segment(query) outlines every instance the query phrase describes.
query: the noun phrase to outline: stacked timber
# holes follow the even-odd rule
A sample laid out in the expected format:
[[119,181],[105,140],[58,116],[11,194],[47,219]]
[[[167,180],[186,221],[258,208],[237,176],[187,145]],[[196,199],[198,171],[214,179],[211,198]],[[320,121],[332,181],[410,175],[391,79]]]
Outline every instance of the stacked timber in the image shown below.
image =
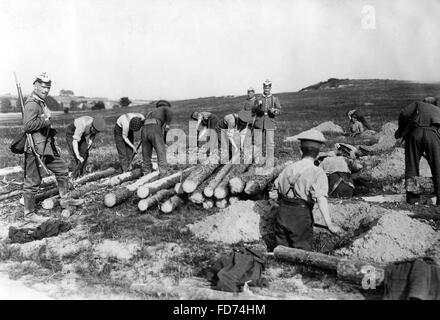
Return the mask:
[[267,173],[263,174],[257,174],[248,180],[245,187],[244,192],[249,195],[255,195],[265,189],[269,183],[276,179],[283,169],[294,162],[289,161],[270,169]]

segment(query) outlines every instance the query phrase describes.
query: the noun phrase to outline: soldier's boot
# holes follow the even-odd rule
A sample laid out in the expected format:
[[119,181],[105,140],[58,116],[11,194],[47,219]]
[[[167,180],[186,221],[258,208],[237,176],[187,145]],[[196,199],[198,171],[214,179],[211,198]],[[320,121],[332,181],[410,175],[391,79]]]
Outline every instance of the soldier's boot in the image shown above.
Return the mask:
[[26,220],[37,222],[45,221],[47,219],[41,215],[39,215],[35,207],[36,203],[35,196],[34,194],[25,194],[23,195],[24,205],[23,218]]
[[68,179],[59,179],[61,180],[57,180],[57,184],[60,196],[60,205],[62,208],[66,208],[70,206],[78,206],[83,204],[84,203],[84,199],[74,199],[68,196],[69,187],[69,183]]
[[169,173],[170,172],[166,169],[168,168],[159,168],[159,177],[161,178],[167,176]]

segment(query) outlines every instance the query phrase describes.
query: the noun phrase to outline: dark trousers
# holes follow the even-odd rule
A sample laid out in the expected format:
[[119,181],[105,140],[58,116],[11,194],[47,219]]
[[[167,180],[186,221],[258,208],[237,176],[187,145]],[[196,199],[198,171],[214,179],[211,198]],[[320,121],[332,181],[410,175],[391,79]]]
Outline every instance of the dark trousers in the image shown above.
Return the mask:
[[160,172],[164,172],[167,170],[166,147],[164,142],[164,138],[162,130],[160,126],[156,124],[147,124],[142,127],[141,138],[142,136],[142,152],[144,164],[147,170],[152,170],[152,160],[151,162],[153,147],[156,152],[158,161],[158,165]]
[[73,172],[72,173],[72,178],[77,178],[82,175],[86,166],[88,160],[89,154],[88,146],[86,141],[84,137],[78,142],[78,147],[79,155],[85,159],[82,163],[77,159],[73,149],[73,136],[75,128],[73,124],[70,124],[66,130],[66,137],[67,149],[69,153],[70,157],[69,171]]
[[302,200],[290,200],[282,199],[279,203],[279,207],[275,216],[275,234],[277,245],[280,245],[311,251],[313,242],[313,222],[312,207]]
[[[120,127],[116,124],[114,128],[114,137],[121,167],[123,172],[125,172],[129,170],[130,164],[133,157],[133,151],[131,147],[126,143],[122,136],[122,128]],[[128,138],[131,143],[135,142],[134,141],[134,132],[130,129],[128,133]]]
[[[38,163],[33,153],[31,152],[25,152],[25,161],[26,165],[25,172],[25,177],[23,187],[23,195],[33,196],[36,194],[41,183],[40,167],[38,167]],[[68,177],[68,169],[66,163],[59,157],[47,156],[42,159],[47,168],[55,174],[57,182],[63,183],[63,185],[67,185]]]
[[419,175],[419,166],[422,155],[424,154],[429,164],[432,173],[435,192],[437,199],[437,205],[440,205],[440,138],[435,128],[423,128],[419,127],[414,129],[406,136],[405,143],[405,178],[408,179]]

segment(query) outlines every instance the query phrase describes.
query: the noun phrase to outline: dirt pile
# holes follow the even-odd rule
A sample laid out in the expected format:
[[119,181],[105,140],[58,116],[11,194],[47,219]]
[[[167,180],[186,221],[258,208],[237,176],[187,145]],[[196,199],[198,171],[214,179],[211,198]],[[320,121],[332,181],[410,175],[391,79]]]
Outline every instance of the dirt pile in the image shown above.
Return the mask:
[[[347,232],[356,230],[362,228],[371,224],[378,220],[382,216],[388,212],[388,210],[384,208],[364,202],[356,202],[349,201],[341,203],[329,203],[330,217],[335,224],[344,228]],[[315,206],[313,212],[315,222],[324,225],[326,224],[317,206]]]
[[105,259],[108,258],[115,258],[119,260],[125,261],[129,261],[133,256],[135,256],[140,249],[140,245],[138,243],[130,242],[123,243],[118,241],[111,240],[105,239],[103,242],[95,246],[94,249],[95,254],[100,257]]
[[379,141],[377,143],[373,145],[368,147],[368,150],[373,151],[382,151],[387,150],[395,146],[396,142],[396,140],[394,137],[395,131],[396,131],[398,127],[395,123],[390,122],[383,125],[380,132],[378,133],[377,133],[376,137]]
[[[364,168],[363,170],[369,174],[372,179],[379,180],[387,179],[392,178],[403,178],[405,173],[405,152],[403,148],[395,148],[391,153],[379,156],[375,156],[361,157],[360,160]],[[430,177],[432,176],[430,168],[428,163],[425,158],[422,158],[420,162],[420,175],[426,177]]]
[[213,215],[207,217],[203,220],[194,224],[188,225],[189,230],[194,233],[197,237],[213,242],[218,241],[231,244],[242,241],[247,242],[258,241],[260,238],[259,224],[260,226],[260,217],[254,208],[254,202],[249,200],[245,201],[239,201],[235,203]]
[[[340,126],[335,124],[331,121],[326,121],[328,122],[324,122],[317,126],[310,129],[315,129],[321,132],[326,133],[338,133],[343,134],[344,130]],[[300,138],[304,132],[302,132],[294,136],[284,138],[284,142],[287,142],[298,141],[298,138]]]
[[367,261],[379,263],[388,263],[423,256],[427,250],[433,246],[439,238],[439,234],[428,225],[409,217],[402,211],[392,211],[381,217],[373,227],[361,237],[355,240],[350,247],[338,250],[336,253],[340,255]]

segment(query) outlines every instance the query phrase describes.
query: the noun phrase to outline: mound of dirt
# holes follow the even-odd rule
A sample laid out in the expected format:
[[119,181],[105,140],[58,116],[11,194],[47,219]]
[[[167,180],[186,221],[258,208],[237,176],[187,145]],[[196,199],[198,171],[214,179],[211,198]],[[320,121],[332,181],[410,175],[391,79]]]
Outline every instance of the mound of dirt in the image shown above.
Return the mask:
[[[340,126],[335,124],[331,121],[327,121],[311,129],[315,129],[321,132],[326,133],[338,133],[343,134],[344,130]],[[304,132],[302,132],[294,136],[288,137],[287,137],[283,140],[286,142],[298,141],[298,137],[299,139],[303,133]]]
[[[347,202],[340,203],[329,203],[329,210],[332,221],[337,225],[343,227],[347,231],[354,231],[363,226],[372,224],[375,221],[388,212],[388,210],[379,206],[364,202]],[[326,224],[317,206],[315,206],[313,212],[315,222],[324,225]]]
[[132,242],[122,243],[118,241],[110,240],[106,239],[101,243],[94,247],[95,254],[103,258],[116,258],[120,260],[126,261],[130,260],[134,256],[135,256],[140,249],[140,244]]
[[362,237],[355,240],[350,247],[341,249],[336,252],[337,254],[366,261],[381,263],[389,263],[422,256],[439,240],[439,234],[428,225],[409,217],[402,211],[392,211],[381,217],[375,225],[366,233]]
[[380,132],[377,133],[375,137],[379,140],[376,144],[369,146],[363,146],[366,150],[373,151],[384,151],[390,149],[396,145],[396,139],[394,138],[394,134],[398,127],[397,124],[393,123],[394,122],[390,122],[383,125]]
[[188,225],[189,230],[194,233],[198,237],[213,242],[217,241],[230,244],[240,242],[240,241],[249,242],[258,241],[260,238],[259,224],[260,226],[260,216],[254,208],[254,202],[249,200],[245,201],[239,201],[224,209],[219,210],[219,212],[213,215],[207,217],[203,220],[194,224]]
[[[376,156],[362,157],[361,162],[364,167],[364,170],[370,175],[372,179],[379,180],[387,179],[392,178],[403,178],[405,173],[405,152],[403,148],[395,148],[391,153],[386,155]],[[432,175],[429,165],[426,159],[422,157],[420,164],[420,176],[431,177]]]

